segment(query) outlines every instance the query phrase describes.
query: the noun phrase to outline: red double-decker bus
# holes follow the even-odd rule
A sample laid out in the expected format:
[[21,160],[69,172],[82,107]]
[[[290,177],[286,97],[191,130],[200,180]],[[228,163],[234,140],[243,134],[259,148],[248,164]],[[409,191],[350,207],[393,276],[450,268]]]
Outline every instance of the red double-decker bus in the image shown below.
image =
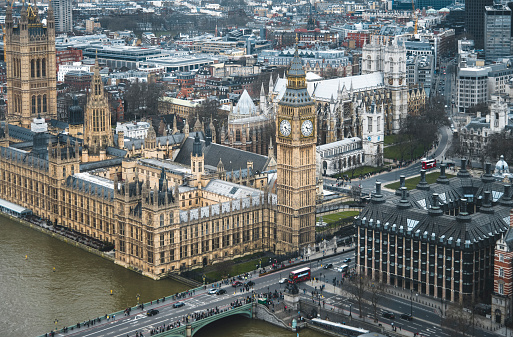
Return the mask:
[[307,281],[311,279],[311,271],[309,267],[306,267],[290,272],[289,279],[290,282],[296,282],[294,283],[305,281]]
[[421,161],[422,169],[430,169],[436,167],[436,159],[432,159],[422,158]]

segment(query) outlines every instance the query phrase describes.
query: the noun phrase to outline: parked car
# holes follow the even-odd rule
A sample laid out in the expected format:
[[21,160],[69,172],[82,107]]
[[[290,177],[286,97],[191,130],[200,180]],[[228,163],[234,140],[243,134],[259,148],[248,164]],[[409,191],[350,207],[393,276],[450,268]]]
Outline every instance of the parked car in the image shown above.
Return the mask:
[[391,312],[387,311],[385,311],[382,313],[382,317],[390,319],[395,319],[395,314]]
[[286,278],[282,278],[279,280],[279,284],[284,284],[288,282],[288,279]]
[[351,262],[351,258],[347,258],[343,260],[343,263],[346,263]]
[[219,289],[213,288],[209,290],[208,293],[210,295],[216,294],[218,290]]
[[324,269],[328,269],[333,267],[333,264],[331,263],[326,264],[324,265]]
[[173,303],[173,308],[177,308],[185,306],[185,303],[183,302],[175,302],[177,303]]
[[216,293],[218,295],[226,294],[226,290],[224,289],[218,289]]
[[405,313],[401,314],[401,319],[405,319],[406,320],[411,321],[413,318],[411,314],[410,314]]
[[232,283],[232,287],[238,287],[243,285],[244,284],[240,281],[236,281]]
[[159,311],[155,309],[151,309],[149,310],[148,310],[146,314],[148,315],[146,316],[153,316],[159,313]]
[[255,285],[255,282],[254,282],[250,280],[251,281],[248,281],[244,284],[245,286],[250,287]]

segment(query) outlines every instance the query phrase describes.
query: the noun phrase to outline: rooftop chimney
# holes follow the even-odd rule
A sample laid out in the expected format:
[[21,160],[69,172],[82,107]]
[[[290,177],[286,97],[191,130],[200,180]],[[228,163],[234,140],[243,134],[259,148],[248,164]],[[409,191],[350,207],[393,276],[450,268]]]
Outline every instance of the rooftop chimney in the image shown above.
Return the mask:
[[442,184],[448,184],[449,182],[448,178],[447,177],[445,172],[446,170],[446,164],[441,164],[440,167],[440,174],[438,178],[437,179],[437,183]]
[[417,184],[416,189],[421,190],[429,190],[430,188],[428,183],[427,183],[425,178],[426,170],[422,170],[421,169],[420,174],[421,179],[419,183]]

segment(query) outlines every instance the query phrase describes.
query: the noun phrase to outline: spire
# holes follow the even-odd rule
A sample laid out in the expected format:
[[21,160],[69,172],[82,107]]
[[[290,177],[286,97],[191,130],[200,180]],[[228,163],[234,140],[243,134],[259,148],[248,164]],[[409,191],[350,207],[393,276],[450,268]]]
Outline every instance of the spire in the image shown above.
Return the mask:
[[177,124],[177,122],[176,113],[173,118],[173,134],[174,134],[178,133]]
[[268,157],[274,157],[274,151],[272,137],[271,135],[270,137],[268,151]]
[[212,132],[214,129],[214,127],[212,114],[211,113],[209,127],[211,130]]
[[159,181],[159,191],[163,191],[165,180],[166,182],[166,174],[164,168],[165,167],[162,167],[160,176]]
[[272,93],[274,86],[273,80],[272,73],[271,73],[269,81],[269,89],[268,94],[270,95]]
[[198,132],[196,132],[196,133],[193,145],[193,150],[192,155],[196,157],[198,157],[202,156],[202,150],[201,143],[200,141]]
[[196,131],[201,131],[202,129],[202,127],[198,113],[196,115],[196,121],[193,128],[193,131],[198,132]]
[[262,81],[260,95],[261,98],[266,96],[265,95],[264,85]]

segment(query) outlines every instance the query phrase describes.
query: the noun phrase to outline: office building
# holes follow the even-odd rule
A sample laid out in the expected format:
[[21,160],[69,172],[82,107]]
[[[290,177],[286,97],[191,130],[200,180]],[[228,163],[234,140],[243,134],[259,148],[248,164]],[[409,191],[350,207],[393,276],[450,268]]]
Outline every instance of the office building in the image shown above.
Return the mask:
[[485,7],[484,37],[485,55],[485,60],[490,62],[495,61],[499,58],[511,55],[511,38],[510,34],[511,28],[511,9],[505,5],[496,4],[494,5]]
[[73,32],[72,7],[72,0],[53,0],[52,3],[54,9],[55,21],[55,28],[56,32],[63,33]]
[[356,233],[358,238],[356,268],[358,273],[368,275],[378,281],[400,288],[404,288],[448,301],[461,302],[466,299],[490,296],[492,291],[495,245],[509,227],[509,214],[513,203],[511,186],[495,180],[491,173],[491,165],[487,163],[485,173],[481,178],[472,177],[466,169],[466,160],[462,160],[462,166],[455,178],[447,179],[443,163],[436,183],[429,185],[425,179],[425,171],[421,171],[421,180],[415,189],[410,191],[403,187],[398,190],[395,196],[385,198],[382,194],[380,182],[376,182],[376,190],[369,205],[365,207],[355,221]]
[[493,6],[493,0],[465,0],[465,27],[466,31],[475,42],[476,49],[484,49],[484,20],[485,6]]

